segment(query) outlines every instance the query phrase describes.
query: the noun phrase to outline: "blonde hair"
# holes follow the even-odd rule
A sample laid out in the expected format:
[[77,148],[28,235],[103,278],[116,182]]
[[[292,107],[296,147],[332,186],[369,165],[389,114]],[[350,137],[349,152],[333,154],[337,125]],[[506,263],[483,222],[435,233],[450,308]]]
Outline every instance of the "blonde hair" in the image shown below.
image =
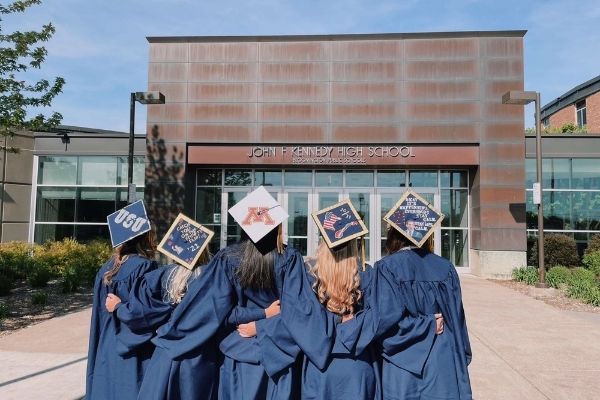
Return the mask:
[[360,279],[358,271],[358,249],[356,239],[332,249],[329,248],[323,240],[317,249],[316,264],[309,271],[317,278],[313,288],[316,293],[320,302],[330,311],[336,314],[341,315],[350,314],[354,312],[354,306],[361,297],[360,284]]
[[106,285],[110,285],[114,276],[118,273],[122,265],[127,259],[129,254],[135,254],[148,259],[153,259],[157,248],[156,234],[153,228],[151,230],[126,242],[115,248],[112,259],[113,263],[112,267],[103,275],[103,283]]
[[210,259],[210,254],[207,247],[201,254],[197,262],[195,267],[191,270],[180,265],[179,265],[171,271],[168,277],[166,291],[164,297],[164,301],[172,304],[176,304],[180,303],[187,291],[189,282],[199,276],[201,272],[200,266],[207,264]]

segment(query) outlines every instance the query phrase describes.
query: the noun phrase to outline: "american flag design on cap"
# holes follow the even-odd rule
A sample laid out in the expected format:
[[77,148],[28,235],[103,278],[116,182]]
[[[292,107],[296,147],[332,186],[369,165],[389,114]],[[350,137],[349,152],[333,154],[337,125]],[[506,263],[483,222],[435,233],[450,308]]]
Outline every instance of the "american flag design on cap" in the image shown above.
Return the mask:
[[312,216],[329,248],[337,246],[360,236],[367,234],[368,230],[353,206],[349,199],[347,199],[334,205],[313,213]]

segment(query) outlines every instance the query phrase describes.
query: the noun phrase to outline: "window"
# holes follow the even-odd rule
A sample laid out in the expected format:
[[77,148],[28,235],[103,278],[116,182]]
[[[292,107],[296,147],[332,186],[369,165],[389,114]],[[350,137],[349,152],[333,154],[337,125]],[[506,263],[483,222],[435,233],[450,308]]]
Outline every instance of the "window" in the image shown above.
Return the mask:
[[[34,241],[40,243],[49,240],[60,240],[66,237],[72,237],[80,241],[87,241],[95,239],[109,240],[106,216],[126,205],[127,157],[103,156],[39,156],[35,218]],[[144,198],[144,157],[134,157],[133,181],[138,185],[136,198]]]
[[577,103],[576,104],[576,112],[577,124],[579,127],[583,127],[587,124],[586,111],[586,102],[587,101],[583,100]]

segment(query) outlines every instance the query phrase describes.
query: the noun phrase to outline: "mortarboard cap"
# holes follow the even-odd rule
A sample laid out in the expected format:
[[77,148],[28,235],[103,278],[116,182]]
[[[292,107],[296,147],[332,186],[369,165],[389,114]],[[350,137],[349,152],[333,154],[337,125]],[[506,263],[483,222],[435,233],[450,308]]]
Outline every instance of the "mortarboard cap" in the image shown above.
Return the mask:
[[368,233],[366,226],[353,206],[349,199],[347,199],[336,204],[313,213],[312,216],[328,246],[332,248]]
[[229,213],[247,234],[254,243],[256,243],[283,222],[289,215],[281,206],[267,191],[263,186],[261,186],[250,193],[236,204],[228,210]]
[[197,260],[208,245],[214,234],[215,233],[185,215],[180,213],[174,221],[164,237],[158,245],[158,251],[173,259],[183,266],[191,270],[195,267]]
[[112,247],[116,247],[124,243],[129,240],[148,232],[151,228],[143,200],[139,200],[126,206],[107,216],[107,220],[111,239]]
[[442,221],[444,216],[441,212],[436,209],[429,203],[415,192],[409,190],[404,193],[400,199],[384,217],[383,220],[417,246],[421,247]]

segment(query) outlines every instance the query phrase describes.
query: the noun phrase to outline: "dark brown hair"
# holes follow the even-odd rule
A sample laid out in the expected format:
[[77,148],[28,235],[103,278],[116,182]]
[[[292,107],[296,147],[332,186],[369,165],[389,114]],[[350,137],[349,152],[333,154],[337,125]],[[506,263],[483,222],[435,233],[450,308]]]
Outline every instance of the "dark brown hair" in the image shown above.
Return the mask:
[[113,264],[111,268],[104,274],[103,279],[104,284],[109,285],[112,281],[113,277],[119,272],[122,264],[126,259],[128,255],[135,254],[149,259],[153,259],[157,248],[156,239],[156,235],[153,229],[126,242],[120,246],[116,247],[112,258]]
[[255,243],[250,240],[243,231],[239,250],[240,264],[235,273],[242,287],[257,290],[267,290],[275,288],[275,278],[274,267],[277,254],[283,253],[282,228],[280,224],[278,228],[274,229],[266,235],[262,239]]
[[399,250],[404,247],[411,245],[411,242],[407,239],[399,232],[394,228],[388,225],[387,232],[386,243],[385,247],[388,254],[391,254]]

